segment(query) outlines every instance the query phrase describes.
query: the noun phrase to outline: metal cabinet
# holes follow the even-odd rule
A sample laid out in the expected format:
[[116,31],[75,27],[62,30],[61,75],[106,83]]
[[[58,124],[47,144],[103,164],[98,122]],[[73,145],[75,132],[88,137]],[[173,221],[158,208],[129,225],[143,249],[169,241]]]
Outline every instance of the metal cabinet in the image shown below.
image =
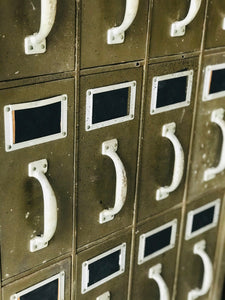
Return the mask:
[[198,59],[196,58],[172,62],[149,65],[148,70],[147,90],[144,109],[144,123],[139,182],[138,203],[138,221],[156,214],[164,210],[168,209],[182,201],[184,188],[187,161],[188,156],[195,94]]
[[224,40],[225,36],[225,23],[224,19],[225,5],[224,3],[218,0],[211,0],[213,1],[209,1],[208,6],[207,16],[206,29],[205,48],[208,49],[218,47],[225,46]]
[[76,258],[77,269],[76,300],[81,299],[85,300],[92,299],[102,300],[111,299],[115,299],[122,300],[127,299],[128,286],[129,268],[131,245],[131,230],[118,234],[112,239],[103,242],[94,247],[92,247],[79,253]]
[[65,259],[49,267],[33,273],[32,274],[21,279],[17,280],[10,284],[4,286],[2,293],[2,299],[7,300],[14,300],[33,299],[31,300],[39,299],[70,300],[71,291],[70,293],[71,285],[70,280],[71,274],[71,259]]
[[[0,211],[1,217],[1,250],[2,280],[6,279],[71,251],[72,247],[72,234],[73,173],[73,160],[74,98],[74,78],[65,80],[56,81],[8,89],[0,91],[2,117],[0,124],[0,133],[1,139],[0,154],[2,165],[0,173],[1,207]],[[5,122],[5,137],[4,134],[4,120]]]
[[148,14],[148,9],[149,1],[144,0],[122,1],[116,0],[112,1],[102,0],[85,0],[81,2],[81,56],[81,68],[88,68],[92,67],[132,61],[144,59],[145,55],[145,48],[147,32]]
[[78,173],[77,220],[77,246],[78,248],[118,230],[132,224],[137,154],[138,131],[141,96],[142,67],[83,76],[80,81],[80,103],[79,150]]
[[154,0],[153,3],[151,18],[150,54],[150,58],[182,53],[191,52],[200,50],[204,19],[205,5],[205,1],[197,1],[189,0],[183,1],[171,0],[167,1],[159,0]]
[[[1,32],[0,33],[0,49],[1,47],[0,62],[1,68],[0,81],[55,73],[69,71],[73,71],[75,67],[74,51],[75,39],[75,2],[67,0],[62,2],[55,0],[42,1],[34,0],[30,2],[26,1],[10,1],[0,3],[1,18],[0,23]],[[30,37],[27,47],[25,38]]]
[[162,299],[167,300],[172,299],[175,274],[176,261],[179,229],[180,225],[181,212],[180,208],[175,210],[172,210],[168,213],[156,218],[151,219],[137,226],[136,231],[136,240],[133,275],[132,282],[131,299],[136,299],[143,300],[147,298],[154,300]]
[[191,201],[198,198],[200,195],[212,190],[223,188],[223,182],[225,165],[223,161],[224,159],[224,109],[225,85],[223,73],[225,71],[225,67],[223,53],[211,56],[204,56],[201,74],[201,79],[199,87],[198,99],[193,143],[188,190],[188,200]]
[[207,195],[198,199],[198,201],[192,202],[187,206],[185,224],[185,230],[182,244],[177,287],[177,300],[185,299],[189,300],[194,299],[210,299],[209,292],[213,285],[216,269],[213,267],[215,254],[217,237],[218,225],[221,205],[224,194],[223,192],[215,192],[217,193]]

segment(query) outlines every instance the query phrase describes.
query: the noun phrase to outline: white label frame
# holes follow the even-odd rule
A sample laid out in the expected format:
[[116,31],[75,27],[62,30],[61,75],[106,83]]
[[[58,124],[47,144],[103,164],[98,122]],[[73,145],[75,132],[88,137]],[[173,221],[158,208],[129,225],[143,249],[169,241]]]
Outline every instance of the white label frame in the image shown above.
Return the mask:
[[[128,121],[133,120],[135,116],[135,108],[136,92],[136,88],[137,84],[136,81],[130,81],[132,82],[128,82],[112,85],[106,86],[92,89],[88,89],[86,92],[86,110],[85,131],[89,131],[116,124]],[[105,92],[110,91],[122,89],[123,88],[130,88],[129,106],[129,114],[125,116],[105,121],[100,122],[95,124],[92,124],[93,111],[93,95],[96,94]]]
[[[173,73],[165,75],[153,77],[152,82],[152,90],[151,97],[150,114],[152,115],[172,110],[183,107],[189,106],[191,102],[191,96],[193,77],[194,71],[192,70],[188,70],[186,71]],[[162,107],[157,108],[156,105],[157,105],[158,87],[158,82],[170,79],[178,78],[181,77],[188,77],[187,83],[186,94],[186,100],[178,103],[172,104]]]
[[[173,248],[174,248],[176,240],[177,223],[177,219],[175,219],[171,221],[144,234],[140,235],[139,240],[138,262],[139,265],[144,263],[149,260]],[[171,233],[170,244],[167,246],[145,257],[144,256],[145,247],[146,239],[147,238],[150,236],[155,234],[168,228],[171,227],[172,227]]]
[[[218,222],[219,216],[221,199],[218,198],[218,199],[200,207],[196,209],[189,211],[187,215],[187,219],[185,236],[185,240],[188,240],[201,234],[204,232],[205,232],[212,228],[216,227]],[[194,216],[194,215],[199,213],[212,207],[215,206],[214,216],[213,218],[213,222],[191,233]]]
[[34,285],[28,288],[21,291],[10,296],[10,300],[19,300],[20,298],[21,297],[39,288],[57,279],[58,279],[59,283],[58,290],[58,299],[56,300],[64,300],[65,279],[65,273],[66,272],[62,271],[61,272],[49,278]]
[[[5,138],[5,151],[8,152],[40,144],[59,139],[67,137],[67,102],[68,98],[66,94],[58,96],[41,100],[24,103],[15,104],[9,105],[4,106],[4,116]],[[47,105],[56,103],[61,101],[61,132],[54,134],[17,143],[13,143],[13,111],[22,110],[31,108],[35,108],[47,106]]]
[[[81,289],[81,293],[83,294],[95,288],[112,279],[118,276],[124,272],[125,270],[126,250],[126,243],[124,243],[108,251],[82,263],[82,276]],[[120,267],[119,271],[116,272],[95,283],[90,286],[88,286],[89,280],[89,271],[88,266],[92,263],[97,261],[104,257],[105,257],[119,250],[121,251],[119,259],[119,263]]]
[[209,92],[210,90],[212,73],[210,72],[218,70],[225,69],[225,63],[221,63],[223,64],[209,65],[205,68],[205,75],[204,79],[203,90],[202,101],[208,101],[223,97],[225,96],[225,90],[223,91],[210,94]]

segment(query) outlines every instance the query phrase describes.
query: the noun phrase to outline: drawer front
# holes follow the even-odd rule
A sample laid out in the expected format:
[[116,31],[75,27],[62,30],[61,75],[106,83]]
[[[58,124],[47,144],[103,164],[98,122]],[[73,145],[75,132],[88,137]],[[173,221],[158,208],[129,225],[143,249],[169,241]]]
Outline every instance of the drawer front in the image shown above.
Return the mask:
[[[40,264],[72,250],[72,209],[73,187],[73,138],[74,82],[73,78],[67,80],[57,81],[0,91],[2,116],[0,128],[1,136],[1,156],[2,166],[0,178],[2,206],[1,210],[2,276],[3,280]],[[9,130],[8,137],[12,136],[11,144],[7,145],[7,130]],[[4,135],[4,118],[6,130]],[[63,125],[66,131],[61,132]],[[49,104],[53,100],[58,102]],[[58,101],[62,96],[63,100]]]
[[[77,218],[77,244],[78,248],[86,244],[132,224],[133,207],[135,186],[135,180],[137,153],[138,130],[141,94],[142,68],[123,70],[112,72],[81,77],[80,93],[80,113],[79,148],[78,177],[78,195]],[[132,106],[133,112],[130,111]]]
[[[23,1],[10,1],[0,3],[1,18],[0,23],[1,33],[0,44],[1,52],[0,56],[1,64],[1,68],[0,81],[55,73],[69,71],[73,71],[75,62],[74,57],[75,31],[75,2],[67,0],[63,2],[57,1],[45,1],[45,6],[41,7],[41,1],[35,0],[31,2]],[[40,32],[38,36],[34,37],[37,46],[30,44],[28,48],[33,48],[28,55],[25,52],[25,38],[31,36],[36,32]],[[46,48],[42,49],[44,43],[42,39],[50,29],[50,31],[46,38]],[[39,49],[42,53],[35,53],[35,47]],[[55,19],[54,17],[55,3],[57,2]],[[41,23],[41,10],[43,10],[43,17]],[[38,29],[42,23],[42,27],[41,33]],[[46,18],[50,20],[50,23],[46,22]],[[52,28],[48,25],[53,24]]]
[[[154,0],[153,4],[151,20],[152,24],[151,32],[150,49],[150,58],[188,52],[199,51],[200,49],[203,28],[205,5],[205,1],[203,0],[200,7],[197,12],[193,11],[195,17],[188,25],[183,28],[184,31],[182,31],[182,27],[178,26],[173,30],[172,24],[179,25],[178,22],[184,20],[188,14],[190,6],[191,0],[184,1],[170,0],[165,2],[162,0],[158,1]],[[175,31],[180,31],[180,35]]]
[[[145,48],[147,33],[148,11],[149,1],[147,0],[133,1],[129,3],[127,8],[130,13],[131,20],[128,21],[125,13],[126,9],[126,1],[115,0],[111,2],[104,0],[97,0],[93,1],[85,0],[81,4],[81,68],[88,68],[92,67],[139,60],[144,59],[145,53]],[[107,34],[110,29],[122,25],[124,18],[127,25],[128,24],[132,23],[123,34],[125,39],[122,43],[118,43],[112,44],[121,37],[121,35],[113,40],[111,45],[107,41]],[[134,18],[136,8],[137,10],[136,17]],[[90,48],[91,50],[91,56],[90,53]]]
[[144,111],[144,127],[143,132],[140,174],[138,200],[138,221],[170,208],[182,201],[183,196],[186,168],[189,149],[189,144],[192,122],[195,91],[195,85],[197,73],[197,59],[192,59],[183,61],[158,64],[149,66],[149,71]]

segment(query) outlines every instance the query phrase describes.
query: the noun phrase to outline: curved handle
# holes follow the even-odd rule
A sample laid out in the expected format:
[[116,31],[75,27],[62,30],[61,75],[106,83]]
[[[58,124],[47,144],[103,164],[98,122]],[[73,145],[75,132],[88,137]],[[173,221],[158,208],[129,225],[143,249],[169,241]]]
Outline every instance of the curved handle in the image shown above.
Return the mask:
[[104,223],[112,220],[117,213],[119,213],[124,205],[126,199],[127,189],[127,181],[126,172],[122,162],[116,152],[117,151],[118,143],[117,139],[114,139],[103,142],[102,147],[102,154],[107,156],[111,158],[114,164],[116,172],[116,182],[115,199],[115,203],[113,208],[106,209],[102,211],[99,215],[99,223]]
[[224,116],[224,110],[223,108],[219,108],[219,109],[214,110],[211,115],[211,122],[213,122],[217,124],[220,128],[222,132],[222,140],[223,138],[222,145],[221,154],[219,163],[217,166],[217,167],[208,168],[204,173],[204,181],[208,181],[214,178],[215,178],[216,175],[221,172],[225,169],[225,121],[223,120]]
[[204,251],[206,247],[206,243],[205,240],[202,240],[194,245],[193,253],[200,256],[203,262],[204,268],[204,273],[202,285],[201,289],[197,288],[192,290],[188,293],[188,300],[192,300],[196,299],[201,296],[205,295],[209,290],[211,286],[213,278],[213,267],[210,259],[206,252]]
[[108,30],[107,35],[107,43],[110,44],[119,44],[124,42],[125,36],[125,32],[130,26],[133,22],[136,16],[138,9],[139,4],[139,0],[126,0],[126,8],[124,17],[123,21],[121,25],[117,27],[114,27]]
[[157,283],[159,288],[160,296],[160,300],[169,300],[170,298],[169,294],[169,290],[164,280],[160,274],[161,274],[162,268],[162,264],[157,264],[149,269],[148,277],[151,279],[154,279]]
[[46,158],[41,160],[29,163],[28,168],[28,173],[29,177],[33,177],[37,179],[41,186],[43,192],[44,208],[44,232],[41,236],[37,236],[30,240],[30,251],[33,252],[37,251],[48,246],[48,243],[54,235],[56,230],[57,222],[57,204],[55,195],[53,190],[48,180],[44,174],[47,172],[48,166]]
[[54,24],[55,20],[56,12],[57,0],[41,0],[41,18],[39,32],[32,35],[26,37],[24,41],[25,49],[25,54],[29,55],[32,54],[38,54],[46,52],[46,39],[50,32]]
[[179,141],[175,135],[176,125],[173,121],[172,123],[165,124],[162,129],[162,136],[168,138],[171,142],[173,145],[175,154],[175,158],[173,174],[171,185],[169,186],[160,187],[156,192],[156,200],[160,200],[164,199],[168,197],[170,193],[177,189],[182,179],[184,171],[184,154],[183,149]]
[[192,21],[196,16],[200,8],[202,0],[191,0],[190,5],[190,7],[187,15],[183,20],[174,22],[171,27],[171,35],[172,37],[183,36],[185,33],[186,26],[192,22]]

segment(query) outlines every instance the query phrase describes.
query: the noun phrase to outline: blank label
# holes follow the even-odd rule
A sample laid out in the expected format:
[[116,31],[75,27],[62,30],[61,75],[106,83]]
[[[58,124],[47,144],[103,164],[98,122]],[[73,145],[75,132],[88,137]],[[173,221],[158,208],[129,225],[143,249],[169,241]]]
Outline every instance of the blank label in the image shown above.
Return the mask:
[[177,221],[175,218],[174,220],[150,231],[141,235],[139,239],[139,247],[138,260],[138,264],[141,264],[148,260],[161,254],[167,251],[175,246],[176,232],[177,225]]
[[81,290],[82,294],[83,294],[95,288],[121,274],[125,271],[125,263],[126,247],[126,243],[121,244],[121,245],[114,248],[95,257],[86,261],[82,265],[82,283]]
[[159,81],[158,86],[158,94],[157,99],[156,108],[158,108],[178,103],[183,102],[186,100],[187,80],[187,76],[183,77],[182,77],[170,79],[162,81]]
[[220,70],[216,70],[212,71],[211,78],[211,82],[210,87],[209,94],[217,93],[220,92],[225,91],[225,69],[218,69]]
[[194,210],[188,211],[186,230],[185,239],[187,240],[192,238],[216,226],[218,221],[220,208],[220,199],[218,199],[198,208]]
[[153,78],[152,94],[151,105],[151,109],[150,114],[154,114],[186,106],[190,104],[191,99],[191,95],[193,75],[193,70],[189,70],[187,71],[183,71],[166,75],[158,76]]
[[120,250],[117,251],[107,256],[102,258],[95,262],[89,265],[89,281],[88,286],[89,286],[107,277],[120,270],[119,259],[121,252]]
[[59,133],[61,132],[61,102],[51,104],[35,108],[26,109],[20,110],[15,110],[14,113],[15,118],[14,123],[14,143],[18,143],[43,137]]
[[129,88],[121,88],[123,89],[114,90],[106,92],[95,94],[93,96],[93,108],[92,123],[94,124],[105,121],[111,120],[117,118],[123,117],[127,115],[129,110],[128,107]]
[[57,279],[32,291],[20,297],[20,300],[58,300],[58,279]]
[[211,224],[212,223],[214,218],[215,206],[214,206],[205,210],[194,215],[193,220],[192,228],[192,232],[196,232],[195,231],[200,229],[206,226]]
[[67,137],[67,95],[61,95],[55,97],[37,101],[8,105],[4,107],[5,138],[5,149],[7,152],[55,140]]
[[113,125],[124,122],[134,119],[135,108],[136,88],[136,82],[132,81],[113,85],[96,88],[87,90],[86,95],[86,131],[97,129],[108,126]]
[[172,229],[172,226],[150,236],[146,238],[145,245],[144,257],[145,257],[170,245]]

